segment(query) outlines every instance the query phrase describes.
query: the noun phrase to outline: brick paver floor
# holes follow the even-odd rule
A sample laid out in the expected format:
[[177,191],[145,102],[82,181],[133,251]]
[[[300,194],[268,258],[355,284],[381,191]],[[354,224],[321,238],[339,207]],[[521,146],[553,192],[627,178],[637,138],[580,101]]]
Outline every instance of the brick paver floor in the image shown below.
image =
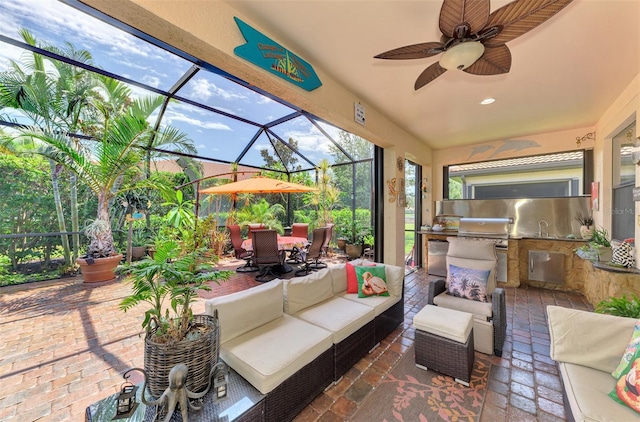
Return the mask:
[[[143,367],[143,341],[141,334],[142,307],[123,313],[117,305],[131,291],[127,282],[110,282],[93,285],[83,284],[79,278],[62,281],[0,288],[0,421],[79,421],[84,419],[85,408],[90,404],[117,392],[123,381],[121,374],[130,367]],[[549,340],[544,309],[549,304],[585,309],[591,309],[583,297],[577,294],[537,289],[507,288],[508,323],[507,338],[503,358],[493,357],[487,396],[481,421],[565,421],[560,383],[555,363],[549,359]],[[298,416],[297,421],[347,421],[413,342],[412,317],[425,305],[428,277],[422,269],[406,277],[405,302],[405,322],[377,348],[359,362],[336,384],[322,394]],[[214,288],[207,296],[227,294],[257,285],[251,274],[245,274]],[[205,311],[201,300],[193,309],[197,313]]]

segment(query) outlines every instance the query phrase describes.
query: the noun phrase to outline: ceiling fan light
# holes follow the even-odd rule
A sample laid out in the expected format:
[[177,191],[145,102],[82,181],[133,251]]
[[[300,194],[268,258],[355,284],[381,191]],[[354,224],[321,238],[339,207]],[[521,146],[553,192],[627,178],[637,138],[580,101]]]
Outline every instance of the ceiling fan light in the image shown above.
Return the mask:
[[482,56],[485,49],[482,43],[473,41],[469,41],[458,44],[444,52],[439,61],[440,66],[448,70],[452,70],[456,69],[461,70],[465,69],[470,66]]

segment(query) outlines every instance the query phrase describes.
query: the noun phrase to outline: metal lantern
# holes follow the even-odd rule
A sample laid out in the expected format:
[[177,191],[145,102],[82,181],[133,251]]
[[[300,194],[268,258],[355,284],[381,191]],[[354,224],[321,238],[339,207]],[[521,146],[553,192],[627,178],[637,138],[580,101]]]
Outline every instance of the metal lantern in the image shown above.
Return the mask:
[[112,420],[128,418],[134,413],[138,405],[136,401],[136,394],[138,387],[134,385],[130,382],[125,382],[122,386],[121,391],[117,397],[117,404],[116,413]]
[[217,366],[214,377],[213,387],[215,394],[215,400],[221,400],[227,397],[228,372],[228,368],[223,362],[219,362],[216,366]]

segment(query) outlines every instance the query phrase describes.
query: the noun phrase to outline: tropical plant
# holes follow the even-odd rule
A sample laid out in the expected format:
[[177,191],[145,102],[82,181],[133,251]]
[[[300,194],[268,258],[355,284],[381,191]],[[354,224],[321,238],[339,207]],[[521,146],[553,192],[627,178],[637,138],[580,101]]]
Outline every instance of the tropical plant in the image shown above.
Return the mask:
[[231,271],[215,271],[210,263],[203,262],[204,248],[184,254],[177,241],[166,241],[155,245],[154,258],[148,257],[131,266],[129,270],[132,278],[132,294],[121,301],[120,308],[126,312],[142,302],[146,303],[150,306],[145,312],[142,326],[156,343],[178,342],[186,337],[193,323],[192,305],[197,298],[198,291],[211,289],[207,283],[212,281],[219,285],[221,281],[228,280],[232,273]]
[[150,97],[134,100],[125,112],[103,122],[97,142],[89,148],[75,149],[69,141],[70,134],[62,133],[44,128],[34,127],[21,130],[21,138],[25,141],[32,141],[33,150],[66,168],[77,175],[96,195],[98,203],[96,220],[102,220],[109,228],[99,240],[92,238],[86,255],[94,258],[112,256],[115,252],[109,212],[109,201],[119,193],[123,176],[128,172],[139,173],[141,163],[144,159],[144,153],[140,146],[150,137],[155,137],[157,144],[173,143],[182,144],[185,136],[172,131],[156,133],[151,129],[147,120],[152,113],[165,101],[160,97]]
[[318,176],[318,191],[311,196],[310,203],[316,208],[318,217],[318,225],[323,226],[332,223],[332,211],[338,202],[340,194],[340,192],[332,182],[333,174],[329,161],[323,158],[318,164],[317,168]]
[[[89,104],[96,95],[95,89],[96,83],[90,72],[63,62],[51,59],[36,53],[22,55],[22,62],[10,61],[11,70],[0,74],[0,108],[6,108],[24,117],[30,124],[40,127],[49,132],[74,133],[81,131],[85,121],[91,120]],[[25,43],[74,59],[81,63],[91,64],[92,59],[89,51],[76,49],[70,44],[66,44],[64,48],[40,44],[28,30],[22,28],[20,35]],[[62,174],[55,161],[50,161],[51,188],[55,203],[58,222],[58,230],[62,233],[67,232],[59,183]],[[69,177],[70,188],[69,195],[69,204],[71,212],[73,251],[75,258],[78,254],[79,244],[79,221],[77,201],[76,175],[72,173]],[[66,235],[62,235],[61,239],[66,263],[70,264],[71,259],[70,246]],[[78,149],[78,145],[75,138],[67,138],[70,148]]]
[[631,294],[631,298],[627,298],[626,294],[623,294],[621,298],[611,297],[600,302],[596,305],[595,312],[631,318],[640,318],[640,299],[635,294]]
[[262,223],[268,228],[277,230],[279,233],[283,233],[283,226],[281,218],[284,218],[286,211],[283,205],[278,203],[271,205],[264,199],[262,199],[258,202],[249,204],[237,212],[236,216],[239,225],[244,226],[253,223]]
[[611,247],[608,231],[602,227],[600,228],[595,228],[592,239],[591,239],[590,243],[604,247]]
[[349,244],[359,245],[363,245],[367,244],[365,240],[371,235],[371,228],[363,225],[356,219],[352,224],[351,228],[351,232],[347,238]]
[[[147,120],[164,101],[163,97],[152,97],[132,100],[130,89],[123,83],[101,75],[97,75],[33,52],[25,57],[25,63],[11,62],[11,71],[0,74],[0,106],[18,111],[30,121],[31,127],[18,129],[19,135],[11,140],[13,145],[16,138],[31,151],[50,159],[51,164],[52,183],[61,233],[66,231],[58,185],[58,177],[61,168],[65,168],[93,191],[98,201],[97,219],[110,223],[108,203],[122,187],[123,176],[128,173],[141,173],[140,165],[153,147],[170,145],[177,151],[194,153],[195,149],[187,136],[170,126],[159,132],[154,131]],[[68,43],[64,49],[40,44],[27,30],[19,32],[26,43],[72,58],[82,63],[91,63],[91,57],[88,52],[76,49]],[[87,255],[95,258],[114,254],[113,236],[110,229],[105,238],[101,249],[97,250],[90,246]],[[71,205],[72,221],[78,220],[74,178],[71,183]],[[63,235],[65,252],[69,248]],[[75,221],[72,228],[77,231]]]
[[575,215],[575,220],[582,226],[586,226],[591,227],[594,223],[593,217],[590,215],[586,216],[579,212]]

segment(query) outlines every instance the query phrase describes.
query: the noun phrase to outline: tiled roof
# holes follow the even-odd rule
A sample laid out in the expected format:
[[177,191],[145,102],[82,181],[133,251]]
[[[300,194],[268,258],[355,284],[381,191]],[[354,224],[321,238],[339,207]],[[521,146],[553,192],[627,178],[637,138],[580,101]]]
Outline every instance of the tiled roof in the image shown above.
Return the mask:
[[460,172],[465,172],[477,170],[496,169],[506,169],[511,167],[524,166],[532,166],[553,163],[572,162],[570,161],[582,160],[583,155],[583,151],[573,151],[571,152],[533,156],[527,157],[508,159],[480,162],[453,166],[449,166],[449,174],[454,174]]

